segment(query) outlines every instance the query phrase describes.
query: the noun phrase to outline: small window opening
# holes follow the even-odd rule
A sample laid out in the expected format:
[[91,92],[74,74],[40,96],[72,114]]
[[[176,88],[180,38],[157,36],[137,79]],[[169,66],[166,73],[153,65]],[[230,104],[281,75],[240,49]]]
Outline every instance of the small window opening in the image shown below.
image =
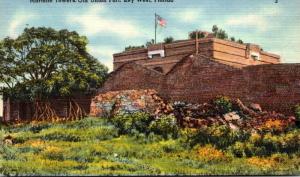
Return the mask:
[[252,59],[256,61],[260,60],[260,54],[255,52],[251,52],[251,56],[250,54],[251,58]]
[[162,67],[157,67],[153,68],[153,69],[161,73],[163,73],[163,71]]
[[258,56],[254,55],[251,55],[251,58],[254,60],[258,60]]

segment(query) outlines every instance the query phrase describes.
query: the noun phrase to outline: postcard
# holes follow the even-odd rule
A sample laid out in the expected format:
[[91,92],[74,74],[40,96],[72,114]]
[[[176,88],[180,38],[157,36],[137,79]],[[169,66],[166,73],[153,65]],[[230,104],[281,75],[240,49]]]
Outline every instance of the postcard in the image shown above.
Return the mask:
[[189,176],[200,175],[300,175],[300,19],[300,0],[20,0],[16,1],[0,0],[0,175],[9,176],[51,176],[117,176],[161,175],[166,176],[185,175]]

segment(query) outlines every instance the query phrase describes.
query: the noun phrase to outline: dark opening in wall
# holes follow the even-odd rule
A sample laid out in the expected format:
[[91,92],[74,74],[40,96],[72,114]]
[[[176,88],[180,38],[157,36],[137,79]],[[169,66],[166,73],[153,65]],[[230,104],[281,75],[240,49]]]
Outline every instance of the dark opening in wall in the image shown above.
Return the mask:
[[163,68],[161,67],[157,67],[153,68],[153,69],[161,73],[163,73]]

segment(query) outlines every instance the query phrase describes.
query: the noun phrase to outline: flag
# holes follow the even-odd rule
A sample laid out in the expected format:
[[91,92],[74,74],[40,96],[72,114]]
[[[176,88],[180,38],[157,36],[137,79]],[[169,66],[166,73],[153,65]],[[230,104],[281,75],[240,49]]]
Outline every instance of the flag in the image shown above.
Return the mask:
[[[156,44],[157,30],[157,26],[159,25],[161,27],[166,27],[167,21],[160,16],[155,13],[155,37],[154,44]],[[160,27],[159,29],[161,29]]]
[[162,27],[166,27],[167,21],[161,17],[162,16],[157,15],[157,24]]

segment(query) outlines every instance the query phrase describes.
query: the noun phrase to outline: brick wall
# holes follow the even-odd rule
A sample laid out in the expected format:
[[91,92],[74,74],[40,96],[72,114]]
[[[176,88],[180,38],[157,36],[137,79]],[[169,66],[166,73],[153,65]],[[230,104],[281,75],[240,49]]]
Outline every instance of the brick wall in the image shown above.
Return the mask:
[[[208,59],[191,58],[188,62],[184,63],[184,66],[176,69],[171,73],[166,76],[164,87],[160,92],[172,100],[180,100],[196,102],[205,102],[219,95],[226,95],[235,98],[241,99],[245,102],[248,103],[252,102],[261,104],[264,109],[281,111],[282,112],[292,114],[294,105],[300,102],[300,64],[287,64],[265,65],[248,66],[241,69],[234,68],[224,64],[212,61]],[[172,90],[171,92],[167,92],[167,90]]]
[[246,103],[259,103],[265,109],[279,111],[284,113],[293,114],[292,108],[295,104],[300,103],[300,64],[270,64],[249,66],[241,68],[234,67],[211,59],[205,56],[198,56],[194,57],[186,57],[175,65],[166,75],[160,74],[154,71],[132,63],[123,65],[123,67],[116,71],[111,75],[101,91],[116,90],[141,89],[151,88],[156,89],[163,98],[175,101],[206,102],[219,95],[224,95],[240,99]]
[[119,68],[113,72],[112,72],[102,88],[100,88],[100,92],[112,91],[121,90],[128,90],[137,88],[142,89],[153,88],[159,86],[161,82],[162,84],[162,79],[163,75],[160,73],[153,70],[150,70],[145,67],[144,67],[133,62],[124,65]]
[[[4,108],[2,121],[7,122],[18,119],[25,120],[31,120],[34,114],[34,106],[33,102],[28,102],[13,100],[7,99],[3,101]],[[69,98],[65,97],[54,97],[50,99],[49,100],[51,106],[59,117],[67,117],[69,113],[68,114],[69,106]],[[90,110],[91,98],[93,97],[90,95],[77,95],[73,97],[73,99],[86,113],[87,114],[89,114]]]

